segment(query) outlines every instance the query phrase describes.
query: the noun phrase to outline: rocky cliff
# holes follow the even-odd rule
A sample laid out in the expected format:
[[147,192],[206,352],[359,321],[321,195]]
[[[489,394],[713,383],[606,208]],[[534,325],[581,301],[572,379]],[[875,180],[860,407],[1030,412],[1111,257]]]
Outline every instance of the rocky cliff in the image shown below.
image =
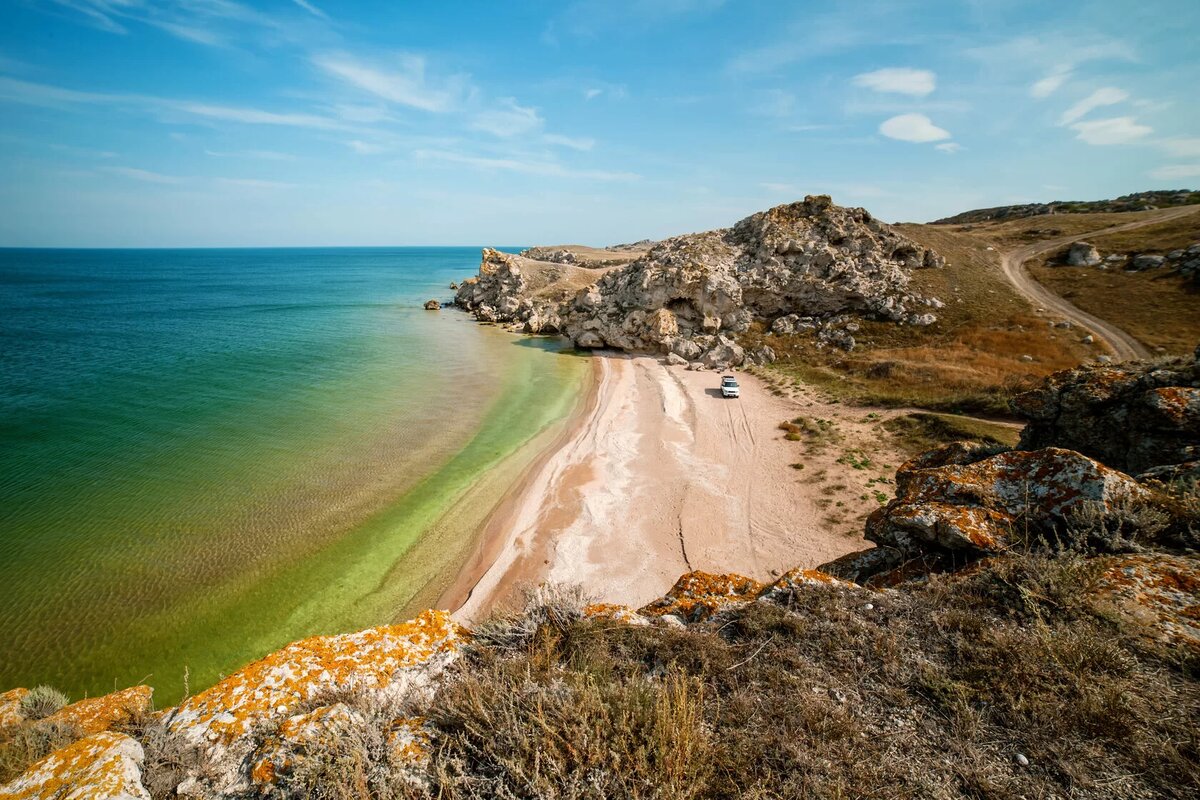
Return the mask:
[[[1200,506],[1194,487],[1162,481],[1157,469],[1192,466],[1200,441],[1200,348],[1192,360],[1076,369],[1055,375],[1015,403],[1032,419],[1017,450],[962,441],[920,454],[896,471],[894,498],[868,518],[865,536],[878,546],[811,569],[796,568],[765,583],[745,576],[689,572],[663,597],[640,608],[589,604],[568,590],[538,589],[523,613],[502,614],[470,631],[432,610],[407,623],[303,640],[253,663],[173,708],[153,712],[149,687],[137,687],[59,708],[46,706],[52,691],[16,689],[0,695],[0,798],[88,799],[374,797],[653,797],[810,796],[929,797],[1039,797],[1190,797],[1200,785],[1200,752],[1194,746],[1200,714],[1200,558],[1196,557]],[[1157,446],[1129,447],[1124,428]]]
[[[845,329],[853,315],[911,325],[931,325],[942,302],[908,291],[911,270],[943,266],[942,257],[892,230],[862,209],[838,207],[827,196],[809,197],[799,202],[757,213],[726,229],[675,237],[655,244],[647,254],[628,265],[597,271],[587,285],[553,284],[540,279],[547,267],[487,249],[478,275],[460,286],[455,302],[484,321],[502,323],[527,332],[565,334],[583,349],[608,347],[631,351],[673,353],[677,358],[711,367],[773,359],[769,347],[747,354],[735,339],[756,323],[776,332],[821,331],[822,341],[853,348],[853,339]],[[531,268],[540,276],[535,285],[527,279]]]

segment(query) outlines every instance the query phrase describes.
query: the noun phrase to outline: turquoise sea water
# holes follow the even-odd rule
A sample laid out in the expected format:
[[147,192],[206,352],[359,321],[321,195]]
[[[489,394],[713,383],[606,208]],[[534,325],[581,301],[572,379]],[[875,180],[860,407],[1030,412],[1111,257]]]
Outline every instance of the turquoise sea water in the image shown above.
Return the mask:
[[578,397],[584,366],[552,340],[521,338],[479,326],[457,311],[427,312],[419,306],[430,297],[449,299],[448,283],[476,272],[478,248],[128,251],[0,250],[0,688],[49,682],[79,697],[146,679],[158,688],[160,705],[178,696],[186,666],[194,691],[256,656],[303,635],[352,629],[392,620],[420,593],[427,597],[463,553],[470,531],[441,530],[442,541],[418,556],[423,535],[482,477],[492,473],[520,446],[564,417]]

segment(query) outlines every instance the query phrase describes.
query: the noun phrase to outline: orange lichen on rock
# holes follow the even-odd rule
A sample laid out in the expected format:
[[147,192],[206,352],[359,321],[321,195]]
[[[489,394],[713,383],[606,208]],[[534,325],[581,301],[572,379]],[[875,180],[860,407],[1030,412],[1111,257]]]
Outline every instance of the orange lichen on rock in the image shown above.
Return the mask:
[[638,613],[647,616],[677,615],[688,621],[698,621],[708,618],[725,606],[752,601],[762,591],[763,585],[753,579],[734,574],[713,574],[700,571],[693,571],[680,577],[672,588],[664,597],[641,608]]
[[277,734],[269,737],[260,745],[251,759],[251,780],[260,787],[276,782],[281,775],[285,775],[295,768],[298,759],[303,759],[306,749],[321,742],[334,739],[352,725],[363,723],[363,716],[343,703],[335,703],[318,707],[308,712],[289,717],[280,724]]
[[398,699],[426,688],[456,656],[466,631],[442,611],[426,611],[410,622],[374,628],[350,634],[314,637],[294,643],[246,667],[165,714],[169,730],[207,749],[223,776],[223,789],[245,788],[237,767],[253,750],[251,731],[293,715],[299,705],[323,692],[350,687],[380,697]]
[[422,717],[404,717],[393,720],[387,739],[389,752],[393,763],[417,766],[427,763],[432,753],[432,744],[433,738],[431,725]]
[[150,800],[150,796],[141,783],[141,770],[144,754],[142,746],[131,737],[111,732],[102,732],[82,738],[35,763],[15,780],[0,789],[0,796],[6,800]]
[[114,724],[149,711],[151,707],[153,689],[145,685],[132,687],[100,697],[85,699],[69,705],[47,717],[47,721],[74,725],[87,734],[98,733],[110,729]]
[[1117,556],[1106,559],[1107,567],[1097,582],[1092,594],[1124,617],[1142,623],[1154,638],[1169,645],[1186,647],[1200,652],[1200,558],[1156,553]]
[[[959,454],[944,447],[941,456],[911,460],[897,474],[897,498],[868,517],[866,539],[912,554],[930,547],[979,553],[998,552],[1009,547],[1009,534],[1018,519],[1035,531],[1060,528],[1072,512],[1086,503],[1097,503],[1106,512],[1122,501],[1147,499],[1150,493],[1132,478],[1079,453],[1058,448],[1029,451],[1008,451],[966,463],[955,463]],[[941,466],[922,466],[943,461],[949,462]]]
[[0,729],[20,723],[24,719],[20,709],[21,700],[28,694],[28,689],[22,688],[15,688],[0,694]]
[[835,577],[816,569],[801,568],[797,567],[787,572],[773,583],[761,589],[757,596],[772,600],[779,600],[785,596],[801,588],[818,586],[825,587],[857,588],[857,584]]
[[632,624],[649,624],[647,620],[635,610],[625,605],[606,603],[594,603],[586,606],[583,610],[583,617],[590,619],[603,619]]

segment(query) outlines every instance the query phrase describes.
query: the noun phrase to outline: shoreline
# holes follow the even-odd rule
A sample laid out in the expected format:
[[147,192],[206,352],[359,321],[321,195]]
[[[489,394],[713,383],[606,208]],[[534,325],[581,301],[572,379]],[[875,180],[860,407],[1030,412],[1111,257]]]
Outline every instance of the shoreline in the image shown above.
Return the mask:
[[684,572],[734,572],[765,581],[795,566],[810,567],[868,546],[855,519],[838,519],[837,510],[864,492],[872,475],[847,465],[837,447],[814,452],[783,436],[779,423],[812,411],[835,418],[848,443],[868,447],[897,464],[900,456],[880,440],[867,410],[847,409],[806,396],[795,398],[778,395],[757,377],[739,371],[743,392],[741,400],[724,400],[716,388],[718,373],[669,367],[653,356],[596,352],[588,395],[569,424],[525,472],[483,523],[471,557],[437,603],[467,624],[520,599],[520,589],[544,582],[576,584],[597,601],[637,606],[663,594]]

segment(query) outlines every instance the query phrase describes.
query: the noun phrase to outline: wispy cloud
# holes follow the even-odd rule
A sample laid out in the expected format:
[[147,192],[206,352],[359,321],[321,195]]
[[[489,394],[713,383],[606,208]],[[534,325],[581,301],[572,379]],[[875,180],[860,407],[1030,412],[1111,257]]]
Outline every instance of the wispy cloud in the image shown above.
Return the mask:
[[347,127],[339,121],[313,114],[292,112],[276,112],[253,108],[217,105],[190,101],[165,101],[160,101],[165,107],[188,114],[204,118],[248,124],[295,127],[328,130],[341,130]]
[[367,142],[360,140],[351,140],[346,142],[347,146],[356,153],[360,155],[372,155],[385,152],[388,148],[380,144]]
[[933,92],[936,87],[936,74],[928,69],[898,68],[885,68],[857,75],[851,80],[854,85],[878,92],[895,93],[918,97],[923,97]]
[[1163,140],[1160,144],[1163,149],[1170,155],[1183,158],[1190,157],[1200,157],[1200,137],[1178,137]]
[[520,106],[514,98],[508,97],[499,100],[496,106],[476,114],[470,125],[472,129],[482,131],[503,138],[509,138],[530,133],[541,129],[544,121],[535,108]]
[[557,134],[544,134],[542,138],[545,143],[552,145],[560,146],[583,152],[592,150],[595,144],[595,140],[587,137],[573,137]]
[[1155,169],[1149,173],[1151,177],[1158,179],[1167,180],[1200,178],[1200,164],[1179,164],[1163,166]]
[[288,153],[266,150],[215,151],[205,148],[204,153],[210,157],[223,158],[252,159],[274,161],[296,161],[296,156]]
[[1067,65],[1056,65],[1048,74],[1036,81],[1030,86],[1029,94],[1036,99],[1045,99],[1062,87],[1073,75],[1071,67]]
[[953,154],[962,151],[964,148],[959,144],[955,142],[944,142],[939,144],[935,145],[935,149],[948,154]]
[[400,54],[394,58],[394,66],[368,64],[348,55],[340,53],[330,53],[313,56],[313,63],[322,70],[352,86],[393,103],[430,112],[446,112],[458,106],[466,87],[466,79],[462,76],[451,76],[439,81],[429,79],[425,57],[412,54]]
[[250,178],[234,178],[223,177],[215,179],[215,182],[222,185],[251,189],[280,189],[295,188],[298,184],[288,182]]
[[1080,119],[1096,108],[1117,104],[1129,99],[1129,93],[1114,87],[1104,87],[1096,90],[1087,97],[1079,101],[1063,112],[1059,120],[1058,125],[1067,125]]
[[157,184],[179,184],[185,182],[186,178],[156,172],[138,168],[119,166],[107,166],[96,168],[100,171],[138,181]]
[[631,181],[641,178],[636,173],[581,169],[575,169],[553,162],[515,158],[488,157],[442,150],[416,150],[413,155],[419,160],[428,161],[438,161],[464,165],[486,170],[508,171],[545,177],[587,179],[602,181]]
[[1122,117],[1076,122],[1070,126],[1077,134],[1077,138],[1091,145],[1114,145],[1135,143],[1153,132],[1151,127],[1140,124],[1132,117]]
[[314,16],[324,20],[329,19],[328,14],[307,0],[292,0],[296,5]]
[[951,138],[950,132],[935,125],[927,116],[917,113],[909,113],[895,116],[883,122],[879,128],[879,132],[887,137],[907,142],[922,143],[937,141]]

